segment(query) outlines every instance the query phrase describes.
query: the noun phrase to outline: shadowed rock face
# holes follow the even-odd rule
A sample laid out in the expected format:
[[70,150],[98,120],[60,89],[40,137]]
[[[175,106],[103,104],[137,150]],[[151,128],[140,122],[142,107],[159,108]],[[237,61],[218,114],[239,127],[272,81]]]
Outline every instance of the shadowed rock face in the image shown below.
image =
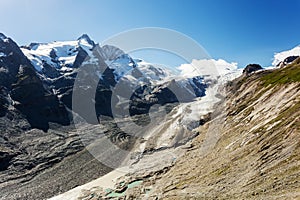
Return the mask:
[[290,63],[297,59],[298,58],[300,57],[298,56],[290,56],[286,58],[285,59],[283,62],[288,64],[289,63]]
[[8,109],[9,103],[8,95],[5,87],[1,87],[0,90],[0,117],[6,116],[5,115]]
[[250,64],[248,65],[247,65],[243,71],[243,74],[247,75],[258,70],[264,69],[258,64]]
[[49,122],[53,122],[58,123],[64,125],[68,125],[70,121],[68,117],[68,114],[65,108],[58,100],[56,96],[49,91],[45,89],[42,82],[38,77],[34,70],[30,67],[26,66],[21,66],[19,72],[17,76],[17,82],[12,85],[11,98],[16,102],[15,107],[23,113],[33,128],[38,128],[47,131],[49,128]]
[[31,66],[30,62],[27,58],[22,52],[18,46],[14,41],[7,37],[2,34],[2,36],[0,39],[0,86],[3,86],[10,89],[12,82],[13,84],[16,80],[16,76],[19,70],[20,65],[24,65]]
[[80,46],[78,49],[78,53],[76,57],[75,61],[73,65],[74,68],[77,68],[81,66],[81,65],[88,55]]
[[296,59],[300,57],[298,56],[290,56],[286,58],[282,61],[277,64],[277,67],[284,67],[289,64],[296,60]]
[[8,151],[2,151],[4,150],[0,151],[0,171],[5,170],[8,168],[10,164],[9,164],[10,162],[14,156],[13,154],[12,154]]
[[45,64],[44,62],[42,71],[45,75],[46,73],[48,77],[51,78],[55,78],[60,76],[60,75],[59,71],[55,68],[53,68],[53,67],[46,63]]
[[38,76],[30,62],[20,49],[16,43],[2,34],[0,41],[0,51],[1,55],[0,60],[0,86],[3,88],[0,96],[0,115],[4,116],[9,106],[12,102],[8,100],[8,94],[14,102],[12,106],[18,109],[29,122],[33,128],[39,128],[45,131],[49,129],[48,122],[54,122],[66,125],[69,124],[69,120],[68,115],[63,105],[60,104],[57,98],[50,90],[45,88],[41,78]]

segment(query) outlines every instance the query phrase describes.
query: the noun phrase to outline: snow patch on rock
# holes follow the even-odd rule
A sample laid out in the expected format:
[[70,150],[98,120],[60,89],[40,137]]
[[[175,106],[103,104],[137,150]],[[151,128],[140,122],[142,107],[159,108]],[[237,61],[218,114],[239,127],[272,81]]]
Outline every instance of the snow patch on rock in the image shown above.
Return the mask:
[[300,45],[298,46],[297,46],[292,49],[286,51],[278,52],[280,53],[275,53],[274,58],[272,64],[274,66],[276,66],[281,62],[288,57],[293,56],[300,56]]

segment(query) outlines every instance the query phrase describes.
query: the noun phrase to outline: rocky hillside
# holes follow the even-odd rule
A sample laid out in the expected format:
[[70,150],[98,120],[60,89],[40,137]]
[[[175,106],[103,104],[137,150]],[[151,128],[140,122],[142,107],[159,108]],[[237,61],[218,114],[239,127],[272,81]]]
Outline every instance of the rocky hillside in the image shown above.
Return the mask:
[[[216,106],[215,112],[211,114],[212,120],[198,128],[199,135],[189,145],[184,147],[186,151],[173,165],[150,173],[131,174],[126,178],[121,179],[114,193],[96,192],[86,193],[85,198],[90,195],[106,197],[118,197],[122,196],[126,199],[258,199],[300,199],[300,193],[300,101],[300,57],[291,64],[271,70],[262,70],[250,73],[246,73],[238,79],[228,83],[223,92],[226,98]],[[136,187],[130,186],[136,182]]]

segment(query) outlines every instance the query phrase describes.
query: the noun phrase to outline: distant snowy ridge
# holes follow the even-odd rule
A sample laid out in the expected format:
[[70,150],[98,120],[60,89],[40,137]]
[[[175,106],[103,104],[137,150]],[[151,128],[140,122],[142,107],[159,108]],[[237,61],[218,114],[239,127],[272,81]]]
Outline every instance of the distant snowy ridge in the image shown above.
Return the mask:
[[[161,84],[164,82],[173,80],[190,79],[194,77],[205,76],[222,76],[231,74],[231,79],[237,77],[237,63],[229,63],[221,59],[217,60],[211,59],[195,60],[190,64],[185,64],[173,69],[169,69],[164,66],[145,62],[137,59],[135,60],[118,48],[113,46],[107,45],[100,47],[100,45],[91,40],[88,35],[84,34],[75,41],[65,41],[46,43],[33,43],[27,46],[21,47],[21,50],[30,61],[37,71],[48,78],[56,78],[67,74],[73,71],[77,66],[79,62],[75,61],[81,57],[87,56],[82,64],[93,64],[97,63],[97,57],[94,56],[95,53],[101,56],[109,68],[113,70],[114,75],[117,83],[121,78],[141,83]],[[53,70],[56,73],[53,75]]]
[[281,62],[288,57],[293,56],[300,56],[300,45],[298,46],[297,46],[292,49],[286,51],[278,52],[280,53],[275,53],[274,58],[272,64],[274,66],[276,66]]
[[222,59],[214,60],[216,59],[202,59],[200,60],[193,60],[191,64],[184,64],[178,67],[181,76],[186,78],[190,77],[201,76],[207,76],[211,78],[217,79],[222,82],[235,79],[236,78],[242,74],[242,69],[238,69],[238,65],[235,61],[230,63]]

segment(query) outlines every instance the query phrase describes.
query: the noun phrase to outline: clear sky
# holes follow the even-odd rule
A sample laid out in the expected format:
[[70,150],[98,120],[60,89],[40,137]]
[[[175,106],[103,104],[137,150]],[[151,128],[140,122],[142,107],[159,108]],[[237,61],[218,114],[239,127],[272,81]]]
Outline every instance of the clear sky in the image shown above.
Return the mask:
[[95,42],[100,42],[113,35],[132,28],[151,27],[162,27],[176,30],[191,37],[204,47],[211,56],[216,59],[222,58],[230,62],[238,62],[241,68],[248,63],[259,63],[265,66],[270,65],[275,52],[289,49],[300,44],[300,25],[299,20],[300,0],[194,0],[110,0],[77,0],[0,0],[0,31],[14,39],[20,45],[27,44],[34,41],[39,42],[48,42],[56,40],[72,40],[77,38],[83,33],[87,33]]

